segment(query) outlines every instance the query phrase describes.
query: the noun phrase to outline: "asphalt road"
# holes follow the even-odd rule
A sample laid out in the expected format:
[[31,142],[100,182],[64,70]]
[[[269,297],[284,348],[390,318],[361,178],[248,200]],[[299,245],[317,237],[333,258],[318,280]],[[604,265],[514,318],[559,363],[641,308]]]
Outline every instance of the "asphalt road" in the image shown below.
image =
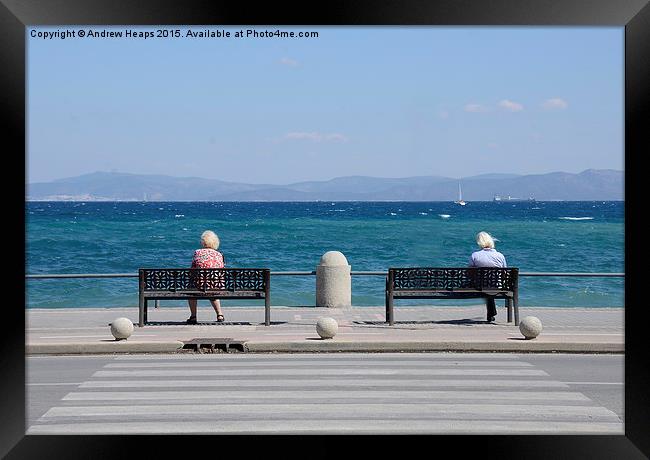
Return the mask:
[[205,354],[190,353],[162,355],[27,356],[27,434],[239,433],[359,433],[378,434],[382,433],[555,434],[624,434],[624,355],[453,353],[353,353],[289,354],[221,353]]

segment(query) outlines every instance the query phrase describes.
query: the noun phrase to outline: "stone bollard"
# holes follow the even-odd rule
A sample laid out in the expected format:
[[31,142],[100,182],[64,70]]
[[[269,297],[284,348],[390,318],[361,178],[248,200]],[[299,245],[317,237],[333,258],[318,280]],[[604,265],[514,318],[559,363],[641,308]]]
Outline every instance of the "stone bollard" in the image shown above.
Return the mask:
[[316,326],[316,330],[319,336],[324,339],[331,339],[337,334],[338,330],[338,325],[337,321],[333,318],[329,317],[320,317],[317,321]]
[[114,320],[110,325],[112,335],[114,336],[116,340],[124,340],[131,336],[134,330],[134,326],[130,319],[123,317],[121,317]]
[[316,307],[323,307],[338,308],[343,307],[351,307],[351,267],[343,254],[338,251],[328,251],[321,257],[320,262],[316,269]]
[[543,328],[541,321],[537,317],[533,316],[525,316],[521,321],[519,325],[520,331],[526,339],[533,339],[537,337],[541,332]]

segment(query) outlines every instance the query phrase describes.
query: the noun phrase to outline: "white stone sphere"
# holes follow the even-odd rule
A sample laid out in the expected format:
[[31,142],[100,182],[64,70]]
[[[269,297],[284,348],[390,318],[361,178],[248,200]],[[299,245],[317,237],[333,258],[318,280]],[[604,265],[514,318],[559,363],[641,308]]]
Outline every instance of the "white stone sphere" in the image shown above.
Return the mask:
[[126,339],[133,333],[134,329],[133,323],[129,319],[124,317],[120,317],[115,320],[111,323],[111,332],[114,337],[118,340]]
[[339,251],[329,251],[322,255],[320,261],[320,265],[325,266],[345,266],[349,265],[347,260],[345,256]]
[[333,318],[329,317],[322,317],[317,320],[316,329],[319,336],[324,339],[333,338],[338,331],[338,325],[337,321]]
[[538,336],[541,332],[543,328],[541,321],[536,317],[532,316],[528,316],[523,318],[520,322],[519,327],[521,332],[526,339],[532,339]]

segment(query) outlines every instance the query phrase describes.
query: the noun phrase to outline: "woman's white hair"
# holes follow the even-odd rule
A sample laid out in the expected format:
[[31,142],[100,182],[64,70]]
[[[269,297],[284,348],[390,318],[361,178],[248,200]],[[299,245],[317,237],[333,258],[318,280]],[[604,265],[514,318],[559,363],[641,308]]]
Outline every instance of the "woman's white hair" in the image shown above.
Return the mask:
[[489,233],[482,231],[477,234],[476,241],[478,245],[482,248],[492,248],[492,250],[495,246],[495,241],[498,241],[498,239],[492,237]]
[[202,233],[201,238],[201,245],[206,248],[216,249],[219,247],[220,241],[217,235],[213,231],[207,230]]

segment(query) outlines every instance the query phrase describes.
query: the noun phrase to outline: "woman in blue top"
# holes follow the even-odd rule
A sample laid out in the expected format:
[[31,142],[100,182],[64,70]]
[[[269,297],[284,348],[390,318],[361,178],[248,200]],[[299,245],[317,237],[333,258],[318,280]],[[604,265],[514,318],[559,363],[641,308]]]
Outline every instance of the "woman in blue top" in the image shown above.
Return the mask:
[[[495,240],[491,235],[486,232],[481,232],[477,234],[476,240],[481,250],[472,253],[469,265],[471,267],[499,267],[506,268],[507,266],[506,260],[503,254],[495,250]],[[486,302],[487,310],[487,322],[493,322],[497,313],[494,297],[488,297]]]

